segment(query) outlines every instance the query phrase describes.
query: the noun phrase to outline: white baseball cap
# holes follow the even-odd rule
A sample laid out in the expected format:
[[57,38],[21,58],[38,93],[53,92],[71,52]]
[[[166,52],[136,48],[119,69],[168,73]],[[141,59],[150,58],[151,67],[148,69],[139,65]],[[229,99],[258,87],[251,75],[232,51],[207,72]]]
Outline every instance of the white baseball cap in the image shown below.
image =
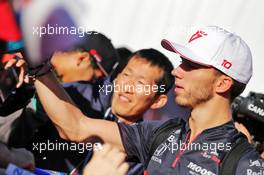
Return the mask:
[[174,52],[178,54],[185,59],[204,66],[213,67],[219,70],[237,81],[242,83],[247,84],[250,79],[252,75],[252,57],[250,49],[246,43],[238,36],[219,27],[215,26],[209,26],[200,29],[195,32],[191,37],[186,45],[180,45],[164,39],[161,41],[161,45],[166,49],[170,51]]

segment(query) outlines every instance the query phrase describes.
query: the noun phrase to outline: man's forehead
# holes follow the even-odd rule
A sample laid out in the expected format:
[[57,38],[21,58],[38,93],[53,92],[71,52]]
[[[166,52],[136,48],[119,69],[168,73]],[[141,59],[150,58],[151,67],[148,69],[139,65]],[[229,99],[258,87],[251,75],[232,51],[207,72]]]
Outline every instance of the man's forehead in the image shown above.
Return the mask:
[[[155,66],[151,64],[151,60],[150,62],[147,58],[136,56],[132,56],[134,57],[131,57],[127,65],[134,64],[138,64],[142,66],[154,67]],[[158,67],[157,65],[156,67]]]
[[[129,61],[125,69],[136,75],[140,78],[145,78],[143,79],[151,81],[154,80],[154,81],[158,79],[162,76],[163,72],[163,71],[160,67],[156,65],[152,65],[150,61],[142,57],[137,57],[133,56]],[[137,66],[134,65],[137,64]]]

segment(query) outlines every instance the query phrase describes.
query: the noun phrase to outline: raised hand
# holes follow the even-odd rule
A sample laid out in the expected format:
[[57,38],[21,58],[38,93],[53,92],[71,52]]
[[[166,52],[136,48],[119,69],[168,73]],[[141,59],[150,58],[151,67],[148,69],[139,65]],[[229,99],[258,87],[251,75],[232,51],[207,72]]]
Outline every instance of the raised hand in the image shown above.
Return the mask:
[[16,87],[18,88],[24,83],[22,82],[28,83],[29,81],[28,76],[26,76],[27,65],[26,64],[25,60],[20,57],[16,56],[15,57],[7,62],[4,68],[6,69],[10,69],[12,67],[16,67],[20,69],[18,79],[18,83],[17,81]]
[[105,144],[102,150],[96,151],[95,151],[93,156],[91,160],[87,165],[84,170],[84,175],[125,175],[129,168],[128,164],[124,162],[126,156],[124,153],[113,147],[108,144]]

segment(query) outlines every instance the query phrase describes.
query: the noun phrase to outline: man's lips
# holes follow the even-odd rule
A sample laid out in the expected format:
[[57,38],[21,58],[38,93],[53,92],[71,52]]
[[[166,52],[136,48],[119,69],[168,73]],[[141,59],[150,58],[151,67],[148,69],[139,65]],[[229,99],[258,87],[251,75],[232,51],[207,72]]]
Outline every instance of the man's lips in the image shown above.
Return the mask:
[[119,97],[120,100],[124,102],[131,102],[130,98],[127,97],[127,96],[120,94]]
[[179,85],[175,85],[175,90],[174,88],[175,93],[177,93],[183,90],[184,88],[183,87]]

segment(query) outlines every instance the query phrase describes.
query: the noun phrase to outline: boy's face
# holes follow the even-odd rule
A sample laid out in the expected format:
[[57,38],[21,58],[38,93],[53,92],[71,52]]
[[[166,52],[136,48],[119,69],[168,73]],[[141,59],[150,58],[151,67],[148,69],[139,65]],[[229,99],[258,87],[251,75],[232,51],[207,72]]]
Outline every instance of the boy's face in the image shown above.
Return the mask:
[[144,59],[137,57],[132,57],[127,65],[119,75],[115,81],[115,88],[112,100],[112,111],[115,115],[134,121],[136,121],[140,119],[145,111],[152,105],[155,100],[156,90],[151,90],[153,86],[157,86],[156,81],[163,75],[163,71],[157,66],[152,66],[149,62]]

